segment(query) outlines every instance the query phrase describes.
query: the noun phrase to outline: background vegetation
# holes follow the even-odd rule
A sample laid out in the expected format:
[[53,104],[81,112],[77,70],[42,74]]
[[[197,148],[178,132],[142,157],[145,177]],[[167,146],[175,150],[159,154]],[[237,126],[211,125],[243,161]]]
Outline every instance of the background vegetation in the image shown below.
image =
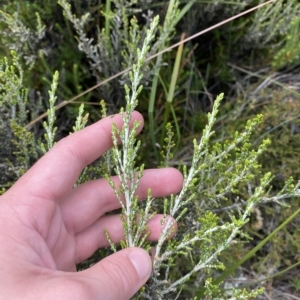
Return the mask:
[[[297,0],[277,0],[272,3],[198,37],[180,47],[167,52],[149,61],[144,72],[148,75],[143,78],[144,89],[139,98],[139,109],[145,117],[146,128],[141,136],[142,148],[153,151],[141,151],[139,159],[148,167],[155,166],[161,162],[160,152],[166,133],[165,126],[167,122],[171,122],[175,131],[175,154],[171,161],[174,167],[191,160],[192,153],[191,142],[194,137],[199,137],[207,121],[207,114],[212,108],[213,100],[217,94],[224,91],[226,98],[222,104],[215,127],[214,141],[223,141],[234,136],[234,132],[243,128],[247,120],[262,112],[264,119],[252,138],[253,147],[267,137],[273,142],[261,158],[262,171],[271,171],[274,175],[271,193],[279,191],[289,177],[300,178],[300,109],[299,85],[300,53],[300,5]],[[93,0],[84,1],[73,0],[70,7],[63,1],[4,1],[0,13],[0,189],[5,190],[34,163],[43,152],[37,141],[43,138],[44,132],[42,121],[30,123],[49,108],[49,91],[54,72],[58,70],[60,74],[56,102],[58,106],[134,64],[133,50],[141,42],[130,38],[130,25],[142,39],[153,15],[160,15],[159,38],[153,43],[150,55],[157,53],[170,45],[265,1],[248,0],[242,1],[181,1],[180,7],[169,8],[174,1],[128,0],[109,1]],[[300,299],[300,280],[298,263],[300,258],[300,220],[297,216],[255,254],[231,275],[224,280],[223,288],[229,290],[233,286],[251,289],[263,285],[266,289],[260,299]],[[124,103],[124,85],[128,80],[124,74],[104,84],[57,110],[55,124],[57,128],[56,139],[60,139],[71,131],[81,103],[85,103],[85,109],[89,114],[89,123],[101,118],[100,100],[105,99],[109,113],[116,113]],[[253,239],[232,249],[222,257],[226,266],[230,266],[271,233],[299,208],[298,199],[290,199],[287,203],[290,207],[282,207],[275,203],[260,206],[255,210],[246,229]],[[194,286],[188,286],[181,296],[184,300],[193,295]],[[226,213],[226,208],[219,207],[214,210],[220,214]],[[177,267],[180,273],[187,262],[183,262]],[[132,16],[136,16],[136,25],[130,23]],[[87,264],[99,258],[97,253]]]

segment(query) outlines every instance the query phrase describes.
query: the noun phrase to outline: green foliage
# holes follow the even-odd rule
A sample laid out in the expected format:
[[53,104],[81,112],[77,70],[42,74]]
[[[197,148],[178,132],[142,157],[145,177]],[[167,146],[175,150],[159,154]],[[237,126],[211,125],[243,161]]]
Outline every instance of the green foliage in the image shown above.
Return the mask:
[[[2,122],[2,130],[0,131],[1,137],[4,141],[2,145],[3,149],[2,152],[5,158],[4,162],[6,165],[4,172],[12,182],[18,178],[28,170],[32,162],[38,158],[35,138],[33,133],[27,131],[24,126],[26,125],[27,117],[27,104],[28,90],[24,88],[23,77],[23,70],[16,52],[11,51],[11,63],[6,57],[0,61],[0,110],[3,117]],[[1,180],[2,187],[6,188],[13,184],[9,181],[4,182]],[[10,153],[11,151],[15,158],[9,161]],[[7,135],[6,139],[3,138]]]
[[[6,4],[1,11],[0,9],[0,19],[2,25],[4,24],[3,29],[2,36],[2,42],[9,47],[10,50],[14,50],[20,55],[22,55],[25,62],[29,67],[32,67],[37,59],[38,51],[42,51],[39,45],[41,41],[45,36],[45,26],[46,25],[42,24],[41,18],[38,12],[35,13],[36,23],[36,28],[30,28],[22,21],[20,7],[12,12],[8,12]],[[46,53],[45,49],[43,52]]]
[[[247,91],[248,96],[240,102],[228,103],[228,108],[231,112],[226,114],[225,121],[220,129],[220,135],[230,135],[236,130],[242,126],[242,119],[252,118],[256,114],[261,112],[264,116],[263,121],[255,132],[254,137],[255,145],[263,138],[269,137],[272,143],[262,155],[260,161],[263,166],[263,170],[272,170],[274,176],[271,183],[272,187],[270,194],[272,195],[283,188],[285,181],[287,182],[286,188],[289,189],[289,177],[299,178],[299,141],[298,137],[299,117],[299,95],[295,90],[297,80],[297,74],[283,72],[273,76],[274,80],[268,83],[266,78],[272,74],[268,74],[255,85],[250,87]],[[281,270],[289,267],[295,262],[299,260],[299,244],[300,236],[298,228],[298,218],[295,218],[279,232],[276,236],[272,238],[268,244],[249,261],[249,266],[261,277],[276,276]],[[290,206],[287,208],[282,208],[277,205],[259,206],[258,210],[260,217],[260,223],[258,227],[256,221],[250,221],[249,231],[252,235],[256,235],[255,243],[266,237],[299,208],[299,202],[297,198],[292,197],[285,200],[284,204]],[[291,283],[297,273],[297,270],[288,272],[283,278]],[[274,278],[273,285],[275,286],[281,279]],[[230,120],[230,126],[228,125],[226,120]],[[245,86],[248,84],[241,82]]]
[[172,151],[175,146],[175,142],[174,144],[173,139],[174,134],[172,130],[172,126],[171,123],[167,123],[166,125],[166,129],[167,133],[166,132],[166,137],[164,140],[165,144],[163,147],[163,151],[161,151],[161,156],[163,160],[163,165],[164,167],[168,167],[172,158],[173,158],[173,154]]
[[[44,127],[46,131],[45,135],[44,136],[47,142],[47,149],[43,143],[41,145],[42,151],[45,153],[51,149],[54,145],[54,140],[57,129],[58,128],[54,127],[54,123],[56,119],[55,112],[55,103],[57,98],[55,95],[58,83],[58,79],[59,75],[56,71],[53,77],[53,82],[51,86],[51,90],[49,92],[49,102],[50,108],[47,110],[48,122],[44,122]],[[80,115],[77,117],[80,118]]]
[[[162,232],[155,247],[153,265],[153,273],[150,280],[143,289],[138,297],[154,299],[161,299],[166,296],[178,296],[186,282],[196,273],[202,273],[202,278],[200,284],[205,282],[206,275],[215,269],[225,269],[224,264],[218,259],[223,251],[227,249],[237,237],[249,237],[240,230],[247,223],[254,206],[261,202],[278,201],[294,196],[299,196],[298,185],[293,185],[292,181],[288,181],[280,193],[272,197],[268,197],[268,187],[272,179],[271,173],[267,173],[261,176],[260,183],[254,182],[256,170],[260,168],[258,157],[265,151],[269,141],[263,141],[256,150],[251,149],[250,137],[255,129],[262,120],[261,114],[247,123],[242,133],[236,132],[233,141],[225,141],[222,145],[218,143],[210,147],[210,138],[214,133],[212,129],[216,121],[218,111],[223,94],[215,100],[212,112],[208,114],[208,123],[204,129],[200,141],[194,140],[194,152],[190,168],[183,166],[184,183],[183,188],[179,194],[164,200],[164,217],[162,221]],[[141,67],[156,21],[146,37],[142,50],[137,49],[137,64],[133,66],[133,71],[129,73],[131,84],[131,89],[125,84],[126,96],[126,110],[121,109],[124,125],[121,131],[113,127],[113,156],[116,172],[120,179],[121,186],[118,191],[110,178],[106,176],[120,202],[123,213],[122,218],[125,235],[125,241],[121,243],[121,247],[143,246],[144,238],[141,233],[145,232],[145,226],[151,211],[152,201],[150,192],[143,211],[139,207],[137,198],[133,196],[137,188],[142,175],[143,167],[135,168],[136,155],[141,143],[136,143],[136,130],[140,124],[134,124],[133,129],[128,128],[133,110],[137,105],[137,97],[141,90],[140,82],[142,78]],[[220,201],[239,192],[236,186],[247,185],[248,195],[243,201],[246,207],[238,209],[238,215],[233,212],[228,214],[229,221],[223,220],[209,210],[214,207],[218,207]],[[187,256],[192,257],[192,268],[185,273],[180,274],[179,278],[171,278],[172,270],[175,261]],[[170,242],[168,239],[173,231],[174,221],[178,222],[184,219],[191,224]],[[232,291],[234,298],[245,299],[259,295],[261,289],[249,294],[246,290]],[[136,224],[137,212],[141,212],[141,221]],[[187,208],[198,205],[198,213]],[[119,150],[117,136],[122,140],[121,150]],[[212,296],[212,292],[207,288],[207,295]],[[125,205],[121,199],[121,193],[125,198]],[[112,250],[116,250],[115,245],[111,244]],[[168,152],[172,146],[167,138],[169,146]],[[241,199],[236,198],[236,203]]]
[[[212,32],[198,39],[196,44],[182,45],[177,52],[166,52],[150,62],[149,57],[164,49],[184,31],[189,35],[263,1],[175,1],[138,1],[131,0],[83,1],[44,1],[42,10],[40,0],[7,2],[0,11],[0,55],[9,57],[0,60],[0,147],[1,193],[26,171],[42,153],[48,151],[62,135],[83,129],[88,122],[116,111],[120,106],[124,124],[121,130],[113,129],[114,148],[104,155],[101,161],[87,167],[78,179],[76,185],[101,176],[108,179],[121,204],[125,238],[121,245],[113,245],[107,232],[112,251],[131,246],[154,247],[153,275],[135,299],[175,299],[181,297],[188,299],[248,299],[257,297],[262,291],[258,282],[252,292],[238,283],[229,287],[227,283],[217,281],[221,272],[230,270],[230,265],[262,239],[273,231],[293,213],[298,204],[299,187],[290,177],[299,178],[299,142],[298,85],[291,79],[278,84],[277,75],[268,73],[261,81],[259,68],[272,66],[277,69],[289,66],[297,68],[299,64],[298,30],[299,26],[299,5],[297,0],[285,1],[279,0]],[[264,278],[300,258],[300,234],[297,222],[293,220],[264,248],[257,250],[255,257],[244,265]],[[145,202],[140,204],[134,196],[145,166],[177,166],[184,173],[184,189],[178,194],[164,199],[162,206],[154,201],[150,190]],[[129,74],[113,80],[80,98],[80,102],[90,102],[77,108],[76,104],[65,111],[58,110],[62,101],[77,95],[94,84],[98,84],[121,71],[133,67]],[[157,244],[147,242],[147,222],[155,212],[165,213],[162,222],[163,231]],[[130,116],[135,108],[148,113],[149,119],[139,141],[134,137],[139,124],[129,128]],[[47,108],[48,119],[43,125],[25,126]],[[245,76],[234,71],[228,62],[255,69]],[[109,178],[113,174],[120,176],[121,186],[118,190]],[[166,216],[171,215],[178,224],[178,232],[172,240],[168,239],[173,232],[174,221]],[[101,101],[102,112],[90,105],[98,105],[98,99],[106,99],[107,106]],[[226,89],[227,99],[221,102],[223,95],[212,97]],[[260,223],[256,230],[252,220],[255,214]],[[290,283],[297,289],[297,278],[291,277]],[[77,115],[75,125],[68,120]],[[108,255],[111,250],[102,250],[101,255]],[[117,142],[117,137],[124,143],[121,147]],[[152,16],[160,14],[160,22]],[[92,258],[95,262],[99,257],[98,253]],[[126,202],[120,201],[123,193]],[[88,267],[89,260],[83,267]]]
[[[300,57],[300,48],[299,43],[300,33],[299,35],[300,29],[300,17],[296,16],[291,22],[289,28],[290,26],[290,32],[287,34],[286,38],[286,42],[285,44],[278,52],[274,57],[273,62],[273,66],[278,69],[283,67],[286,66],[290,66],[297,63],[299,61]],[[300,12],[300,5],[298,9]]]
[[[137,63],[133,65],[133,69],[129,74],[131,86],[125,85],[126,99],[126,110],[122,109],[120,112],[122,116],[124,124],[121,132],[115,125],[112,130],[114,146],[112,152],[116,173],[119,176],[121,185],[120,190],[117,190],[109,176],[111,174],[106,174],[107,179],[116,194],[122,208],[123,217],[122,218],[125,236],[125,240],[121,247],[131,247],[135,246],[149,248],[145,243],[147,223],[153,215],[150,211],[153,199],[149,190],[145,210],[139,211],[138,199],[135,193],[139,185],[144,167],[143,165],[137,168],[135,166],[137,153],[140,147],[140,143],[136,143],[135,135],[140,124],[136,122],[130,130],[130,124],[131,116],[138,103],[138,97],[142,89],[139,84],[143,76],[141,70],[146,58],[150,43],[154,37],[154,30],[157,26],[159,18],[155,17],[148,31],[141,49],[137,48],[136,53]],[[122,150],[119,150],[118,144],[118,136],[122,143]],[[125,204],[121,198],[121,193],[125,198]],[[139,220],[138,224],[135,223],[138,218]]]
[[300,278],[298,275],[297,277],[293,279],[291,283],[292,283],[296,290],[297,291],[299,291],[300,289]]
[[28,92],[23,86],[23,70],[20,63],[17,55],[15,52],[11,52],[12,60],[11,65],[6,57],[0,63],[0,80],[1,78],[0,86],[1,98],[0,102],[1,106],[6,108],[6,109],[10,110],[10,119],[18,119],[18,122],[22,125],[26,125],[26,107]]
[[[280,49],[285,38],[290,32],[291,24],[290,22],[299,14],[300,5],[295,1],[289,1],[279,0],[270,5],[264,6],[263,8],[254,12],[253,21],[249,27],[247,27],[247,34],[243,38],[246,43],[250,47],[264,48],[275,49],[277,50]],[[260,0],[259,3],[262,3],[266,1]]]
[[[243,299],[248,300],[252,299],[256,299],[257,296],[263,293],[264,289],[262,288],[249,292],[245,289],[236,289],[233,287],[229,290],[227,292],[226,298],[224,298],[224,296],[222,292],[216,286],[212,284],[212,279],[210,278],[206,280],[205,284],[205,288],[206,290],[205,295],[211,299],[222,300],[226,299],[228,300]],[[195,297],[194,300],[201,299],[196,297]]]
[[79,131],[85,127],[88,121],[88,114],[85,114],[83,117],[84,111],[84,106],[85,105],[81,104],[79,109],[77,118],[76,119],[75,126],[73,126],[73,132],[75,132]]

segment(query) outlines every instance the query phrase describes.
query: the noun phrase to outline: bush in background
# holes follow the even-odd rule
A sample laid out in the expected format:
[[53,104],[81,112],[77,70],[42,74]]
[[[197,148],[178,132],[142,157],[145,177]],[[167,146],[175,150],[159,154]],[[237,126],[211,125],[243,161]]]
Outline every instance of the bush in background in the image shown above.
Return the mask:
[[[184,147],[194,137],[199,137],[207,122],[206,112],[211,110],[215,95],[222,91],[228,95],[215,122],[215,141],[233,140],[235,131],[243,128],[247,120],[262,112],[265,117],[251,142],[256,147],[264,137],[271,137],[273,144],[261,157],[262,170],[272,171],[275,176],[272,183],[274,195],[281,190],[290,174],[299,179],[297,137],[299,124],[297,110],[299,98],[296,76],[299,60],[299,53],[297,44],[299,4],[295,1],[278,1],[198,38],[185,46],[181,53],[174,51],[163,54],[142,66],[144,90],[139,96],[139,108],[149,119],[148,129],[141,138],[143,149],[153,148],[151,152],[144,151],[137,159],[148,166],[157,165],[162,159],[160,152],[169,131],[164,128],[170,121],[175,129],[174,157],[168,163],[177,166],[192,159],[192,146]],[[62,0],[59,5],[52,1],[42,4],[38,1],[16,1],[3,6],[0,15],[2,65],[0,81],[1,101],[1,113],[0,136],[2,143],[0,165],[2,169],[1,188],[5,189],[27,170],[43,152],[40,140],[43,136],[43,128],[40,123],[33,124],[28,132],[25,126],[48,108],[48,91],[55,69],[60,73],[56,104],[79,94],[88,88],[120,72],[136,63],[135,49],[141,46],[151,19],[158,14],[161,18],[160,25],[157,29],[157,39],[152,42],[150,55],[162,50],[178,39],[181,31],[189,35],[206,28],[262,1],[239,1],[235,4],[224,4],[222,0],[211,3],[192,2],[184,3],[177,7],[177,1],[154,3],[147,1],[105,1],[67,2]],[[281,233],[281,238],[275,238],[252,259],[254,277],[258,278],[272,276],[286,266],[293,265],[297,260],[299,234],[297,221],[293,220]],[[109,113],[116,112],[125,102],[124,83],[130,84],[130,79],[124,75],[81,97],[79,101],[84,102],[90,121],[96,120],[101,114],[97,106],[100,99],[105,99]],[[247,232],[255,236],[253,244],[269,234],[296,209],[297,200],[288,201],[292,209],[283,208],[277,205],[259,206],[254,212]],[[56,112],[56,119],[49,120],[54,134],[54,120],[57,125],[56,140],[69,133],[73,124],[72,120],[78,113],[79,104],[72,104]],[[236,246],[236,252],[221,254],[225,264],[246,253],[252,243]],[[183,260],[170,276],[174,278],[191,266],[190,258],[200,254],[195,252]],[[284,282],[288,292],[299,287],[292,271]],[[217,204],[222,207],[235,205],[236,195],[232,194],[226,201]],[[194,286],[188,283],[181,294],[193,296]],[[174,83],[170,79],[173,73],[179,56],[180,67]],[[206,207],[221,216],[227,210],[214,207]],[[245,187],[240,185],[237,194],[243,199]],[[250,264],[247,272],[240,271],[240,277],[249,278]],[[203,278],[196,278],[196,286],[203,285]],[[205,188],[199,189],[199,197],[203,197]],[[279,279],[274,291],[283,285]],[[95,170],[90,170],[90,174],[95,175]],[[264,224],[257,225],[262,219]]]

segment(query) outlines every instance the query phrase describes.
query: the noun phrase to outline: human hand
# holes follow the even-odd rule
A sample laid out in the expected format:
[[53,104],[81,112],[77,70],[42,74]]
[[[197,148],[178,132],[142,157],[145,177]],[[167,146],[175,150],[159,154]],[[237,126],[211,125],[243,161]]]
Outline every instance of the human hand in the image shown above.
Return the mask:
[[[40,299],[88,300],[93,299],[118,300],[131,298],[147,280],[151,272],[151,258],[142,248],[128,248],[107,257],[88,269],[80,272],[76,272],[76,264],[88,258],[99,248],[109,246],[103,229],[107,229],[113,242],[117,243],[125,237],[119,215],[105,215],[110,211],[121,207],[106,179],[94,180],[73,188],[74,184],[83,168],[95,160],[112,146],[111,131],[113,122],[121,129],[122,121],[120,114],[113,117],[108,117],[88,127],[61,140],[46,154],[0,198],[0,299]],[[145,170],[137,194],[140,199],[146,198],[148,188],[151,188],[153,197],[160,197],[178,192],[182,187],[182,176],[176,169],[168,168],[155,170]],[[149,239],[154,240],[158,239],[161,229],[160,220],[162,215],[156,215],[147,223],[150,231]],[[142,121],[142,116],[135,111],[132,120]],[[119,182],[118,177],[111,178],[117,186]]]

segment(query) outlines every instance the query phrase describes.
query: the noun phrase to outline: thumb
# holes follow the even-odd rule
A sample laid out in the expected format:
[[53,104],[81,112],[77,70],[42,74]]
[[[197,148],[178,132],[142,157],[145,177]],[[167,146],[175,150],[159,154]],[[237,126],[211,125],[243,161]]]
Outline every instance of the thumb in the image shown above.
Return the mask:
[[145,250],[138,248],[127,248],[111,255],[102,260],[98,263],[90,268],[80,273],[85,275],[84,277],[89,279],[88,285],[90,286],[91,299],[120,300],[122,299],[127,300],[131,298],[146,282],[150,276],[152,267],[151,259],[149,255]]

